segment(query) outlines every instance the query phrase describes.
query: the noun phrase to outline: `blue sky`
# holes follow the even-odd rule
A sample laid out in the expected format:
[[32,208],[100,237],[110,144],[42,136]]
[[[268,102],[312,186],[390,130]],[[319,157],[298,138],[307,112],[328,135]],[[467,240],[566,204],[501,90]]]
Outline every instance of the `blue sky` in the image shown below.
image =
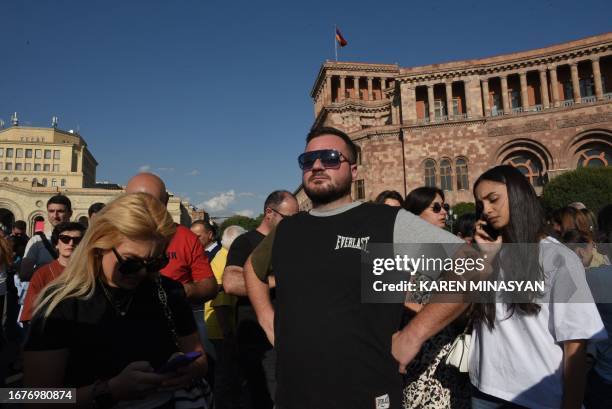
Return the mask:
[[341,51],[340,60],[387,63],[409,66],[490,56],[545,46],[611,31],[612,2],[608,0],[517,0],[512,2],[458,1],[291,1],[125,0],[83,1],[7,0],[0,2],[0,117],[7,123],[12,112],[18,111],[22,125],[49,126],[52,115],[58,115],[61,129],[79,129],[99,163],[96,178],[123,184],[140,169],[150,169],[164,178],[170,190],[219,216],[238,212],[257,216],[268,192],[279,188],[294,190],[301,182],[296,160],[315,115],[309,93],[322,62],[334,58],[333,25],[337,24],[350,44]]

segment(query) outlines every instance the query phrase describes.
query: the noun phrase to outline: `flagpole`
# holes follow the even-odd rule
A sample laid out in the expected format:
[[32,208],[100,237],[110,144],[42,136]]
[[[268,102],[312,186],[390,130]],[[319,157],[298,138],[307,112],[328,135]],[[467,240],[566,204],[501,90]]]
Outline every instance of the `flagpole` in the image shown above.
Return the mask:
[[338,44],[336,37],[337,33],[337,27],[338,26],[334,25],[334,35],[333,37],[335,49],[335,60],[337,63],[338,59],[338,52],[337,48]]

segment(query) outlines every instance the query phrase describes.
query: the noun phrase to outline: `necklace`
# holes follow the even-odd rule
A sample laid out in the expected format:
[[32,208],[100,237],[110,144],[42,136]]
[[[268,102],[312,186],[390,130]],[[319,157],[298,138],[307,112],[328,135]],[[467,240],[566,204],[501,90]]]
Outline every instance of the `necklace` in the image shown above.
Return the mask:
[[127,313],[130,307],[134,297],[133,293],[127,298],[127,302],[123,302],[122,300],[116,300],[100,279],[98,279],[100,285],[106,298],[109,302],[115,311],[119,316],[124,317]]

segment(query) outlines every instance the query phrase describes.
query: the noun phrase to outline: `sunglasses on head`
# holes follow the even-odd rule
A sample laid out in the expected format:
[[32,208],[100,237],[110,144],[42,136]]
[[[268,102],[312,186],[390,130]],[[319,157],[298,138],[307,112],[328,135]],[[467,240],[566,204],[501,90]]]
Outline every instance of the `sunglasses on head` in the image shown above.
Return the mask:
[[133,275],[144,269],[148,273],[158,272],[169,264],[169,260],[165,253],[163,253],[156,258],[151,259],[131,258],[125,259],[119,254],[115,248],[112,248],[119,264],[118,267],[119,272],[126,275]]
[[72,240],[72,242],[75,246],[79,244],[81,242],[82,238],[83,237],[75,237],[67,235],[59,235],[58,238],[63,244],[69,244]]
[[441,204],[437,202],[433,204],[432,209],[434,213],[440,213],[443,208],[448,214],[450,207],[448,203]]
[[322,150],[319,150],[301,153],[298,158],[299,167],[304,171],[312,170],[317,159],[321,161],[322,166],[327,169],[335,169],[339,168],[342,162],[349,162],[347,158],[343,154],[336,150],[330,149],[326,149]]

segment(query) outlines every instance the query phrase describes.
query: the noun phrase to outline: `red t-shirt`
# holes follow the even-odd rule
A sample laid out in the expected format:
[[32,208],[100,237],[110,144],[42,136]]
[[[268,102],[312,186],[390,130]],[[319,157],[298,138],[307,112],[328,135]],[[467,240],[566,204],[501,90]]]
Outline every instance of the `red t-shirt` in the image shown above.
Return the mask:
[[58,260],[53,260],[53,261],[42,266],[34,272],[28,288],[24,302],[23,309],[19,321],[26,322],[31,320],[34,307],[34,303],[42,290],[52,281],[63,273],[65,267],[60,264]]
[[215,278],[204,250],[196,235],[183,225],[177,225],[176,233],[171,240],[167,248],[167,255],[169,259],[169,263],[165,268],[161,270],[161,274],[182,283],[195,282],[210,278]]

